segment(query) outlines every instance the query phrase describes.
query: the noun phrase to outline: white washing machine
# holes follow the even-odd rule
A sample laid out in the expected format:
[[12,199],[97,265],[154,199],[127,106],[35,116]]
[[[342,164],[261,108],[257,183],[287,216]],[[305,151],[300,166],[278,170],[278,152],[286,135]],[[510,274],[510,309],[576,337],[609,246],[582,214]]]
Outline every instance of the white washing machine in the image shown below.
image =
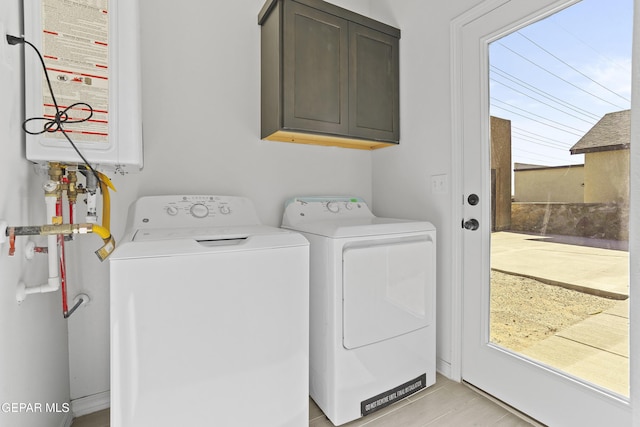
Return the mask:
[[339,425],[379,410],[435,383],[436,378],[435,347],[435,274],[436,232],[432,223],[375,217],[362,199],[355,197],[298,197],[286,202],[282,227],[300,232],[310,241],[310,395],[331,421]]
[[298,233],[261,225],[251,201],[245,198],[221,196],[180,196],[142,197],[130,207],[126,239],[110,258],[111,328],[111,425],[115,427],[236,426],[300,427],[308,425],[308,242]]

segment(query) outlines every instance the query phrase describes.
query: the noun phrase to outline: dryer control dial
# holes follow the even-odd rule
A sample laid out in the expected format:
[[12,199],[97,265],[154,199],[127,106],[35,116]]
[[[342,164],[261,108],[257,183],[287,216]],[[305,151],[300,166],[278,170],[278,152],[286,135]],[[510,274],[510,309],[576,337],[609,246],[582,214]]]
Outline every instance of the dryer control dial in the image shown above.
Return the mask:
[[166,213],[171,216],[175,216],[179,213],[179,209],[175,206],[171,205],[167,207],[166,208]]
[[330,201],[326,203],[326,207],[329,212],[334,213],[338,213],[340,209],[338,202],[334,201]]
[[208,216],[209,212],[209,210],[207,206],[201,203],[195,203],[197,204],[193,204],[190,208],[190,212],[194,217],[199,218],[204,218]]

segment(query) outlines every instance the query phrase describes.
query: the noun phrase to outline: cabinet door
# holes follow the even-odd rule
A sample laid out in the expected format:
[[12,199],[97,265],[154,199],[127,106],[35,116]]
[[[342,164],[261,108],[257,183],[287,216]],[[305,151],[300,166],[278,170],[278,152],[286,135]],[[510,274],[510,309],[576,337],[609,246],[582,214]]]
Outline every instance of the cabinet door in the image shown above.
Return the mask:
[[358,137],[395,142],[399,142],[399,42],[397,38],[391,36],[354,23],[349,23],[350,39],[349,89],[350,121],[350,135]]
[[344,134],[348,133],[348,21],[295,2],[286,2],[283,47],[284,54],[283,67],[284,115],[283,119],[285,128],[307,131],[317,131],[327,133]]

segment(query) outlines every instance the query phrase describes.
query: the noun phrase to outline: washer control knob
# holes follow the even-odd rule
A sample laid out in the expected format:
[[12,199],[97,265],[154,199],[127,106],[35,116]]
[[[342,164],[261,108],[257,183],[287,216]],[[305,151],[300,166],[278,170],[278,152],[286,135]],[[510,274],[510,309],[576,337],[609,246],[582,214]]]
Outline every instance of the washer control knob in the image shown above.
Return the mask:
[[204,218],[208,216],[209,212],[209,210],[206,205],[205,205],[201,203],[197,203],[193,205],[192,205],[190,209],[191,214],[195,217],[198,218]]
[[352,210],[353,208],[353,203],[351,202],[345,202],[345,204],[344,205],[347,210]]
[[340,208],[337,202],[333,201],[329,201],[331,202],[327,202],[326,207],[330,213],[338,213],[340,209]]
[[224,215],[230,214],[231,213],[231,209],[226,205],[223,205],[219,206],[219,212]]
[[166,213],[171,216],[176,216],[178,213],[178,208],[175,206],[168,206],[166,209]]

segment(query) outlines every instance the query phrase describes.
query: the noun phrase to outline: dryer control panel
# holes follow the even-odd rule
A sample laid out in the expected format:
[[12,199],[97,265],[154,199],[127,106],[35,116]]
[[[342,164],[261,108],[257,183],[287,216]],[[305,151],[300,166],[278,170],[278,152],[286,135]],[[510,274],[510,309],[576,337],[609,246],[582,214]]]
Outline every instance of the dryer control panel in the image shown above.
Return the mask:
[[252,201],[243,197],[210,195],[171,195],[167,196],[154,196],[142,197],[130,206],[128,230],[134,230],[150,228],[199,227],[253,225],[261,225]]
[[292,226],[296,224],[307,222],[313,222],[325,220],[357,218],[372,218],[374,216],[366,203],[362,198],[356,197],[334,196],[336,197],[316,196],[298,197],[288,200],[285,205],[285,210],[283,220],[283,226]]

